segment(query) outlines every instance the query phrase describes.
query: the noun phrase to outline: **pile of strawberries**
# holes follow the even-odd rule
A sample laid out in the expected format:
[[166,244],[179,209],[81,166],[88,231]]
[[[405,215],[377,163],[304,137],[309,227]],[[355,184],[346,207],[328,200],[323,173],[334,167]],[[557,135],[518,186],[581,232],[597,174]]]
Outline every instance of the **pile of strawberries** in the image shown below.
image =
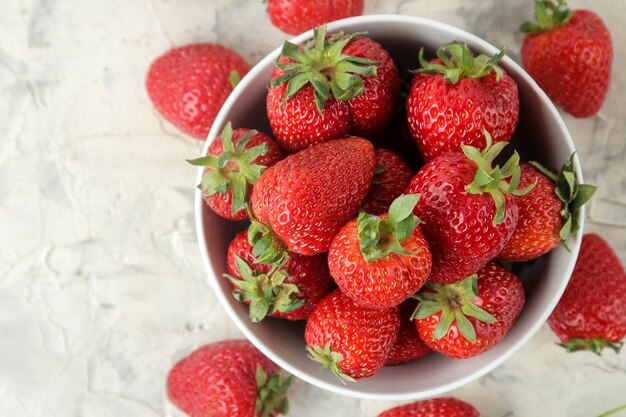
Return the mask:
[[[577,183],[571,158],[558,175],[537,163],[521,163],[515,151],[502,166],[494,163],[513,135],[520,114],[517,84],[498,64],[505,52],[490,57],[473,54],[466,45],[454,42],[442,46],[430,62],[419,52],[421,68],[415,70],[406,101],[406,115],[397,118],[400,95],[400,74],[390,54],[378,43],[362,34],[327,34],[324,27],[315,28],[313,39],[299,46],[286,41],[268,85],[266,108],[274,139],[253,129],[227,127],[208,148],[208,155],[189,162],[207,168],[199,186],[209,206],[222,217],[233,220],[250,219],[251,225],[229,244],[227,266],[235,298],[250,305],[250,320],[257,322],[269,316],[292,320],[307,320],[304,337],[311,358],[329,368],[342,379],[353,380],[372,376],[386,364],[399,364],[434,351],[452,358],[467,358],[486,352],[502,340],[524,306],[524,290],[519,278],[494,260],[529,261],[552,250],[578,228],[576,210],[590,198],[595,187]],[[404,140],[414,140],[425,163],[414,173],[412,167],[387,147]]]

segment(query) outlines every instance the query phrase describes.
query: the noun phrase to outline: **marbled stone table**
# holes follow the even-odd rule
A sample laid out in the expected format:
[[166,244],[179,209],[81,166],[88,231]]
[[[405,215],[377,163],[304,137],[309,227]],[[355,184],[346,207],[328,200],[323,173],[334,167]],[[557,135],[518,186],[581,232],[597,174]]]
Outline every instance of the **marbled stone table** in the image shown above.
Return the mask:
[[[270,24],[260,0],[0,0],[0,417],[152,417],[169,415],[164,407],[163,384],[171,363],[198,345],[219,339],[241,337],[209,289],[197,249],[193,218],[194,169],[183,160],[199,155],[202,143],[178,132],[153,110],[142,83],[151,60],[172,46],[200,41],[219,42],[235,49],[253,64],[288,37]],[[486,416],[551,417],[591,417],[626,401],[626,349],[619,355],[607,351],[601,358],[587,353],[566,355],[555,343],[556,337],[545,326],[529,343],[493,373],[451,393],[476,404]],[[614,78],[601,115],[580,121],[564,114],[582,159],[587,181],[601,186],[589,213],[588,230],[603,233],[626,262],[626,110],[626,48],[626,0],[571,0],[572,6],[594,8],[610,27],[615,45]],[[532,18],[532,0],[439,1],[421,0],[367,0],[366,13],[397,13],[432,18],[456,25],[499,45],[505,45],[513,58],[518,60],[522,35],[514,31],[521,20]],[[293,392],[291,416],[373,416],[393,404],[344,398],[301,383]]]

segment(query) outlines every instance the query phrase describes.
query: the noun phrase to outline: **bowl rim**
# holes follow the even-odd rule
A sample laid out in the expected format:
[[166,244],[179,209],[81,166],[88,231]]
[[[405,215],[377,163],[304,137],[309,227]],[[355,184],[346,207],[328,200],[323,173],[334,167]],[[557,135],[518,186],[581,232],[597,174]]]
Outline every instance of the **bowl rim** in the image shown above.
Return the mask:
[[[554,297],[546,307],[541,315],[519,339],[495,360],[457,380],[431,389],[399,394],[376,394],[352,390],[349,385],[335,385],[299,370],[274,353],[273,349],[267,346],[250,331],[247,324],[241,320],[231,305],[231,301],[219,286],[209,258],[203,219],[203,208],[205,204],[200,190],[196,189],[195,196],[195,218],[197,237],[202,261],[210,284],[222,306],[238,328],[259,350],[287,372],[313,385],[335,393],[352,397],[373,400],[395,400],[400,401],[415,400],[439,395],[460,387],[485,375],[501,365],[523,346],[536,334],[546,321],[558,302],[569,281],[577,259],[584,228],[585,205],[579,211],[579,219],[580,229],[574,237],[570,259],[565,271],[565,276],[558,289],[558,297]],[[327,27],[329,32],[344,30],[354,24],[364,24],[376,22],[412,24],[447,31],[456,36],[469,39],[488,53],[495,54],[499,49],[485,40],[469,32],[449,24],[427,18],[394,14],[371,14],[344,19],[329,23]],[[215,119],[203,147],[204,156],[210,144],[220,133],[226,123],[226,115],[254,78],[279,56],[282,46],[272,51],[252,67],[230,94]],[[525,70],[506,54],[501,62],[508,67],[515,68],[518,73],[546,105],[566,140],[566,144],[571,153],[576,152],[573,140],[563,119],[555,106],[545,93]],[[312,38],[313,31],[310,30],[288,40],[297,44]],[[583,182],[582,170],[577,152],[574,157],[575,169],[579,182]],[[199,166],[196,177],[196,184],[200,183],[204,170]]]

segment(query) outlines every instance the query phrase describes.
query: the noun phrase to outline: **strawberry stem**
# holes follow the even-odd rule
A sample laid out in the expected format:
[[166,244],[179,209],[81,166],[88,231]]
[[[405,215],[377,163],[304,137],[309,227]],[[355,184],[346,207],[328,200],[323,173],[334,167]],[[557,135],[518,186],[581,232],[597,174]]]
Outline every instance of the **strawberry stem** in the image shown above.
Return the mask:
[[[305,86],[311,84],[314,90],[314,96],[317,109],[323,115],[323,104],[333,95],[337,100],[347,101],[358,96],[364,92],[362,85],[364,77],[376,75],[378,62],[365,58],[343,54],[342,50],[349,42],[365,33],[355,33],[350,35],[338,34],[327,36],[326,25],[314,28],[314,38],[300,47],[287,41],[284,44],[280,55],[275,62],[275,67],[285,72],[269,83],[268,87],[272,88],[286,83],[286,89],[282,105]],[[288,58],[287,62],[280,62],[281,57]]]
[[605,348],[610,348],[619,354],[624,342],[610,342],[600,338],[591,339],[577,338],[573,338],[563,343],[559,343],[559,345],[566,349],[567,352],[572,352],[584,350],[587,350],[592,352],[601,357],[602,350]]
[[241,257],[235,256],[235,262],[242,279],[229,274],[224,275],[239,288],[233,291],[234,298],[241,302],[250,302],[249,316],[252,322],[258,322],[278,311],[284,313],[298,309],[304,305],[305,300],[298,299],[299,289],[296,284],[289,284],[284,282],[290,275],[283,262],[274,264],[269,272],[265,273],[254,271]]
[[567,5],[566,0],[558,0],[555,4],[553,0],[535,0],[535,14],[536,22],[524,22],[519,28],[520,31],[526,33],[538,33],[552,30],[566,25],[572,17],[573,12]]
[[478,194],[489,193],[492,197],[496,206],[496,213],[492,222],[495,226],[503,221],[506,208],[506,202],[505,195],[510,194],[520,196],[528,193],[535,187],[534,183],[522,189],[518,189],[521,175],[521,171],[519,167],[519,156],[516,150],[502,168],[498,164],[494,169],[492,166],[494,160],[508,143],[506,142],[498,142],[492,145],[492,137],[485,129],[486,145],[483,151],[475,147],[463,144],[461,145],[464,153],[469,159],[476,163],[477,169],[474,177],[474,181],[465,188],[468,193],[473,194]]
[[496,74],[496,80],[499,81],[503,75],[503,70],[496,64],[504,57],[505,53],[504,48],[492,57],[481,54],[475,57],[467,45],[454,41],[440,47],[435,53],[442,63],[433,63],[429,62],[424,59],[424,48],[420,49],[418,58],[422,68],[410,72],[417,73],[442,74],[445,80],[452,84],[456,84],[460,78],[469,78],[480,79],[494,70]]
[[281,372],[276,373],[269,377],[262,367],[257,365],[255,377],[257,389],[257,396],[254,414],[255,417],[271,417],[280,414],[286,415],[289,410],[289,404],[286,395],[289,388],[293,380],[293,376],[288,376]]
[[579,184],[573,161],[575,153],[572,153],[570,157],[563,165],[558,175],[537,162],[533,161],[531,163],[535,168],[555,183],[555,193],[562,203],[561,215],[563,219],[564,223],[559,233],[563,245],[567,250],[572,252],[566,242],[570,234],[575,234],[579,229],[578,216],[578,212],[581,207],[590,200],[598,187],[588,184]]
[[340,369],[338,364],[344,359],[342,353],[331,351],[330,342],[329,342],[323,347],[316,344],[312,348],[308,346],[306,348],[309,354],[309,358],[322,364],[322,368],[329,368],[340,380],[344,385],[346,381],[355,382],[353,378],[346,374]]
[[409,194],[398,197],[390,206],[387,219],[382,219],[381,217],[363,212],[359,214],[357,222],[358,234],[360,241],[360,250],[366,262],[369,263],[377,259],[383,258],[392,253],[398,253],[404,255],[410,255],[414,253],[408,252],[402,247],[401,243],[410,237],[416,227],[420,222],[419,218],[413,214],[413,210],[420,197],[420,194]]
[[597,417],[607,417],[616,413],[623,410],[626,410],[626,405],[623,405],[621,406],[611,410],[604,413]]
[[269,148],[266,143],[245,149],[249,142],[258,133],[255,129],[248,132],[238,141],[236,147],[232,140],[233,134],[232,125],[229,121],[221,133],[223,151],[218,155],[210,155],[186,161],[195,166],[203,166],[211,168],[204,173],[198,188],[203,191],[206,198],[218,193],[225,194],[230,190],[232,195],[231,211],[233,215],[246,207],[248,200],[248,187],[256,183],[267,166],[252,163],[254,160],[268,152]]

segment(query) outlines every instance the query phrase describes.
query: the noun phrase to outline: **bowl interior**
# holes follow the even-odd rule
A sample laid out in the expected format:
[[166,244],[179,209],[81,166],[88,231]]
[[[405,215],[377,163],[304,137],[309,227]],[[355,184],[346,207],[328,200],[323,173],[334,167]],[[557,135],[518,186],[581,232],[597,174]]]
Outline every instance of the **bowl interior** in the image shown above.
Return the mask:
[[[313,384],[338,393],[362,398],[403,400],[424,398],[448,391],[475,379],[496,367],[527,341],[545,321],[561,295],[572,272],[580,243],[581,232],[571,244],[571,254],[560,247],[524,268],[521,273],[527,293],[527,301],[521,316],[502,342],[489,352],[467,360],[453,360],[433,353],[418,361],[395,367],[386,367],[373,377],[345,386],[332,374],[307,358],[303,335],[305,323],[294,323],[269,318],[258,324],[249,321],[247,307],[232,298],[230,282],[222,276],[226,271],[226,250],[231,239],[248,225],[244,222],[230,222],[222,219],[209,210],[197,192],[196,207],[198,233],[201,252],[210,282],[230,316],[246,336],[263,352],[287,371]],[[418,51],[423,46],[430,54],[440,45],[455,40],[467,43],[474,51],[494,55],[498,48],[462,30],[431,20],[405,16],[381,15],[357,17],[329,24],[329,31],[367,31],[369,36],[383,45],[390,53],[400,68],[418,68]],[[549,167],[559,168],[574,150],[573,144],[564,124],[551,102],[523,70],[510,58],[506,57],[500,64],[516,81],[519,87],[521,109],[519,125],[510,147],[517,149],[523,160],[537,160]],[[217,136],[227,121],[231,121],[235,127],[250,127],[271,135],[265,111],[266,85],[271,75],[278,49],[254,67],[228,99],[217,118],[207,141],[207,145]],[[299,42],[310,37],[309,32],[293,40]],[[581,211],[580,223],[585,218]]]

